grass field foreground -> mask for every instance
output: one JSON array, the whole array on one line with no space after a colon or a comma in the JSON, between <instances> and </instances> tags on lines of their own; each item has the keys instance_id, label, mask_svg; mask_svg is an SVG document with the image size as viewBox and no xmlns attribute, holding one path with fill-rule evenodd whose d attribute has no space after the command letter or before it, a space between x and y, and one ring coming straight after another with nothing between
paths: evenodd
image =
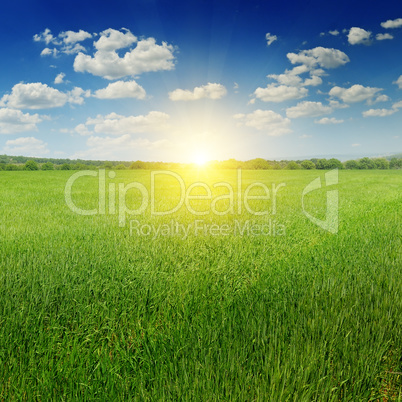
<instances>
[{"instance_id":1,"label":"grass field foreground","mask_svg":"<svg viewBox=\"0 0 402 402\"><path fill-rule=\"evenodd\" d=\"M193 208L208 214L195 217L184 205L175 214L152 216L149 205L139 216L125 215L125 226L119 226L119 199L108 191L123 183L140 182L149 190L151 173L147 171L117 171L114 178L107 176L105 214L82 216L71 211L65 201L65 184L73 173L68 171L0 172L0 400L64 399L73 400L231 400L364 401L402 399L402 376L394 373L402 372L402 171L339 171L339 230L333 235L308 220L301 208L301 192L316 177L324 178L324 171L242 171L242 189L257 181L268 185L284 183L277 195L275 215L271 199L250 201L256 211L269 205L270 215L256 216L235 205L234 213L222 215L211 214L209 200L190 201ZM195 182L207 183L215 196L225 194L224 188L213 187L215 183L227 182L237 191L237 171L200 169L176 172L188 186ZM76 205L89 210L98 208L99 177L81 177L74 185L72 197ZM155 204L158 210L167 210L177 204L178 188L174 177L160 176ZM323 187L305 198L305 206L311 213L324 219L327 189ZM193 226L186 237L173 230L175 223L192 226L197 219L208 229L196 233ZM267 225L271 233L234 232L235 225ZM131 209L140 208L141 202L138 191L131 190L125 199ZM209 231L212 224L231 228L223 234ZM164 224L165 233L154 236L146 231ZM228 200L222 200L214 206L222 212L228 208ZM110 213L112 200L116 201L114 213Z\"/></svg>"}]
</instances>

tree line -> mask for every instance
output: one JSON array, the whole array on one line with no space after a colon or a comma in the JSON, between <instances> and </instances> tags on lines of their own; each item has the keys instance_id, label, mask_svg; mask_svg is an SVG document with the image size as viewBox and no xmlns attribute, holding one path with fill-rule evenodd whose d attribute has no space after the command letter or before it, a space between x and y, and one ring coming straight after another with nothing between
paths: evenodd
<instances>
[{"instance_id":1,"label":"tree line","mask_svg":"<svg viewBox=\"0 0 402 402\"><path fill-rule=\"evenodd\" d=\"M260 158L256 158L248 161L240 161L233 159L222 161L211 161L206 164L207 167L218 169L226 169L277 170L285 169L292 170L302 169L307 170L315 169L328 170L337 168L340 169L357 169L361 170L372 169L402 169L402 153L388 159L383 157L379 158L371 158L365 157L360 159L350 160L343 162L335 158L328 159L322 158L314 158L306 160L283 160L279 161ZM25 170L35 171L36 170L90 170L105 169L124 170L128 169L161 170L192 168L197 166L194 164L134 161L136 162L108 161L94 161L42 158L29 158L20 156L14 157L15 156L0 155L0 170L12 171Z\"/></svg>"}]
</instances>

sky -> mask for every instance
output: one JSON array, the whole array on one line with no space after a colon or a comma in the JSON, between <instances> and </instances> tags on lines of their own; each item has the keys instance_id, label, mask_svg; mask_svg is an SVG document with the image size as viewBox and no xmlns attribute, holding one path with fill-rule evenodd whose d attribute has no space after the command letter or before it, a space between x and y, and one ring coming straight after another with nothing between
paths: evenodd
<instances>
[{"instance_id":1,"label":"sky","mask_svg":"<svg viewBox=\"0 0 402 402\"><path fill-rule=\"evenodd\" d=\"M314 0L277 2L256 0L203 0L183 1L165 0L63 1L18 0L2 5L0 22L0 154L40 157L103 160L188 162L230 159L247 160L255 158L275 159L336 156L342 159L363 156L379 156L402 152L402 5L400 1L337 1L325 2Z\"/></svg>"}]
</instances>

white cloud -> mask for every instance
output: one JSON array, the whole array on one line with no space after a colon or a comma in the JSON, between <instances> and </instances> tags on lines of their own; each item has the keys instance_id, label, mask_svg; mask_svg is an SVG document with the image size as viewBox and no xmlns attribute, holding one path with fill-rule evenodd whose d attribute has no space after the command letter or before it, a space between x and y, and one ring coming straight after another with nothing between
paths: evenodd
<instances>
[{"instance_id":1,"label":"white cloud","mask_svg":"<svg viewBox=\"0 0 402 402\"><path fill-rule=\"evenodd\" d=\"M362 145L359 143L355 143L350 146L354 147L358 147Z\"/></svg>"},{"instance_id":2,"label":"white cloud","mask_svg":"<svg viewBox=\"0 0 402 402\"><path fill-rule=\"evenodd\" d=\"M51 49L47 47L41 51L41 56L51 56L56 57L59 53L72 54L76 54L86 50L83 46L78 43L92 37L92 35L86 31L80 30L78 32L70 31L61 32L58 37L54 37L48 27L44 32L34 35L33 39L37 42L43 42L47 45L53 44L55 46L63 46L59 49L55 48Z\"/></svg>"},{"instance_id":3,"label":"white cloud","mask_svg":"<svg viewBox=\"0 0 402 402\"><path fill-rule=\"evenodd\" d=\"M344 122L344 120L337 120L337 119L333 117L331 118L325 117L323 118L319 120L317 120L313 121L317 124L321 124L325 125L330 124L340 124Z\"/></svg>"},{"instance_id":4,"label":"white cloud","mask_svg":"<svg viewBox=\"0 0 402 402\"><path fill-rule=\"evenodd\" d=\"M375 100L374 99L373 103L384 102L389 101L390 99L387 95L383 94L378 96L377 96Z\"/></svg>"},{"instance_id":5,"label":"white cloud","mask_svg":"<svg viewBox=\"0 0 402 402\"><path fill-rule=\"evenodd\" d=\"M337 30L330 30L329 33L330 34L334 36L338 36L340 32Z\"/></svg>"},{"instance_id":6,"label":"white cloud","mask_svg":"<svg viewBox=\"0 0 402 402\"><path fill-rule=\"evenodd\" d=\"M51 49L46 47L46 48L43 49L40 55L43 56L48 56L53 55L51 56L56 57L58 55L59 51L55 48Z\"/></svg>"},{"instance_id":7,"label":"white cloud","mask_svg":"<svg viewBox=\"0 0 402 402\"><path fill-rule=\"evenodd\" d=\"M282 102L287 100L296 99L300 99L308 95L308 90L305 88L303 88L292 86L270 84L265 88L260 87L256 89L254 93L255 97L265 102Z\"/></svg>"},{"instance_id":8,"label":"white cloud","mask_svg":"<svg viewBox=\"0 0 402 402\"><path fill-rule=\"evenodd\" d=\"M40 109L58 107L64 106L68 99L68 96L56 89L49 87L45 84L39 83L32 83L24 84L20 83L13 86L11 94L2 96L0 103L9 107L20 109Z\"/></svg>"},{"instance_id":9,"label":"white cloud","mask_svg":"<svg viewBox=\"0 0 402 402\"><path fill-rule=\"evenodd\" d=\"M95 48L99 51L112 51L128 47L137 41L137 37L132 34L129 30L124 29L124 33L120 31L110 28L100 33L100 39L94 43Z\"/></svg>"},{"instance_id":10,"label":"white cloud","mask_svg":"<svg viewBox=\"0 0 402 402\"><path fill-rule=\"evenodd\" d=\"M70 91L67 92L68 100L69 103L81 105L84 104L84 97L87 98L91 96L91 94L90 90L82 90L84 89L78 87L74 87L74 89Z\"/></svg>"},{"instance_id":11,"label":"white cloud","mask_svg":"<svg viewBox=\"0 0 402 402\"><path fill-rule=\"evenodd\" d=\"M84 124L80 124L75 127L74 131L80 135L84 136L88 136L93 134L93 131L89 130L87 126Z\"/></svg>"},{"instance_id":12,"label":"white cloud","mask_svg":"<svg viewBox=\"0 0 402 402\"><path fill-rule=\"evenodd\" d=\"M61 50L62 52L69 55L74 54L78 54L78 53L86 51L86 50L83 46L78 43L74 44L76 45L72 45L64 46Z\"/></svg>"},{"instance_id":13,"label":"white cloud","mask_svg":"<svg viewBox=\"0 0 402 402\"><path fill-rule=\"evenodd\" d=\"M328 106L324 106L321 102L304 101L299 103L295 106L287 109L286 112L287 117L291 118L308 117L315 117L330 113L332 112L332 108Z\"/></svg>"},{"instance_id":14,"label":"white cloud","mask_svg":"<svg viewBox=\"0 0 402 402\"><path fill-rule=\"evenodd\" d=\"M177 89L169 93L169 98L173 101L189 101L198 100L203 98L214 99L214 100L219 99L226 95L227 91L225 87L221 84L215 83L207 83L209 84L199 87L195 87L193 91L180 89Z\"/></svg>"},{"instance_id":15,"label":"white cloud","mask_svg":"<svg viewBox=\"0 0 402 402\"><path fill-rule=\"evenodd\" d=\"M327 69L336 68L345 64L350 61L347 55L343 52L337 49L320 47L317 47L313 49L300 51L298 54L292 53L288 53L287 56L292 64L302 64L306 66L310 69L314 68L317 66Z\"/></svg>"},{"instance_id":16,"label":"white cloud","mask_svg":"<svg viewBox=\"0 0 402 402\"><path fill-rule=\"evenodd\" d=\"M371 40L371 32L358 27L353 27L349 30L348 39L349 43L353 45L360 44L370 44Z\"/></svg>"},{"instance_id":17,"label":"white cloud","mask_svg":"<svg viewBox=\"0 0 402 402\"><path fill-rule=\"evenodd\" d=\"M267 45L269 46L275 41L278 39L276 35L272 35L269 33L266 34Z\"/></svg>"},{"instance_id":18,"label":"white cloud","mask_svg":"<svg viewBox=\"0 0 402 402\"><path fill-rule=\"evenodd\" d=\"M290 70L285 70L285 72L281 74L271 74L266 77L276 80L279 84L283 85L292 86L317 86L322 84L322 80L320 76L325 74L324 70L320 69L315 69L311 70L305 65L295 67ZM308 71L311 77L304 80L299 76L302 74L307 73Z\"/></svg>"},{"instance_id":19,"label":"white cloud","mask_svg":"<svg viewBox=\"0 0 402 402\"><path fill-rule=\"evenodd\" d=\"M10 155L22 155L27 156L36 157L48 154L50 152L47 148L47 143L45 143L41 140L37 139L33 137L22 137L14 140L10 140L6 141L6 145L3 149L3 152Z\"/></svg>"},{"instance_id":20,"label":"white cloud","mask_svg":"<svg viewBox=\"0 0 402 402\"><path fill-rule=\"evenodd\" d=\"M105 88L95 91L94 97L101 99L109 99L128 98L132 98L143 99L147 96L144 88L134 81L117 81L110 84Z\"/></svg>"},{"instance_id":21,"label":"white cloud","mask_svg":"<svg viewBox=\"0 0 402 402\"><path fill-rule=\"evenodd\" d=\"M391 115L395 113L401 108L402 108L402 101L398 101L400 102L397 102L392 105L392 109L369 109L369 110L362 113L364 117L385 117Z\"/></svg>"},{"instance_id":22,"label":"white cloud","mask_svg":"<svg viewBox=\"0 0 402 402\"><path fill-rule=\"evenodd\" d=\"M383 40L390 40L394 38L394 36L388 33L382 34L384 33L380 33L376 35L376 39L380 41Z\"/></svg>"},{"instance_id":23,"label":"white cloud","mask_svg":"<svg viewBox=\"0 0 402 402\"><path fill-rule=\"evenodd\" d=\"M393 83L398 85L399 89L402 89L402 75L394 82Z\"/></svg>"},{"instance_id":24,"label":"white cloud","mask_svg":"<svg viewBox=\"0 0 402 402\"><path fill-rule=\"evenodd\" d=\"M349 105L342 103L336 100L330 100L329 102L329 106L330 106L334 109L344 109L349 107Z\"/></svg>"},{"instance_id":25,"label":"white cloud","mask_svg":"<svg viewBox=\"0 0 402 402\"><path fill-rule=\"evenodd\" d=\"M54 81L54 84L59 84L64 83L65 73L59 73L56 77Z\"/></svg>"},{"instance_id":26,"label":"white cloud","mask_svg":"<svg viewBox=\"0 0 402 402\"><path fill-rule=\"evenodd\" d=\"M39 82L34 83L26 84L16 84L11 91L11 94L3 96L0 101L0 106L5 106L17 109L46 109L63 106L68 102L82 105L84 102L83 96L88 97L90 92L77 87L66 93L60 91Z\"/></svg>"},{"instance_id":27,"label":"white cloud","mask_svg":"<svg viewBox=\"0 0 402 402\"><path fill-rule=\"evenodd\" d=\"M386 22L382 22L381 25L382 27L387 29L392 28L397 28L402 27L402 18L397 18L399 19L391 20L387 20Z\"/></svg>"},{"instance_id":28,"label":"white cloud","mask_svg":"<svg viewBox=\"0 0 402 402\"><path fill-rule=\"evenodd\" d=\"M19 110L12 109L6 108L0 108L0 134L10 134L29 131L36 131L38 126L35 126L43 120L37 113L32 115L28 113L24 113Z\"/></svg>"},{"instance_id":29,"label":"white cloud","mask_svg":"<svg viewBox=\"0 0 402 402\"><path fill-rule=\"evenodd\" d=\"M143 138L133 139L127 134L126 134L115 138L117 137L105 137L93 136L89 137L86 144L90 148L87 150L78 152L71 156L72 159L101 159L105 160L116 159L116 155L120 155L121 159L133 160L133 152L148 150L163 149L168 145L168 141L163 139L164 140L151 141Z\"/></svg>"},{"instance_id":30,"label":"white cloud","mask_svg":"<svg viewBox=\"0 0 402 402\"><path fill-rule=\"evenodd\" d=\"M83 41L87 39L92 38L91 34L81 29L78 32L70 31L71 30L59 33L59 38L61 38L65 44L70 45Z\"/></svg>"},{"instance_id":31,"label":"white cloud","mask_svg":"<svg viewBox=\"0 0 402 402\"><path fill-rule=\"evenodd\" d=\"M147 115L131 116L124 116L113 113L105 116L99 115L94 119L88 119L85 125L87 126L92 126L95 133L100 133L116 135L139 133L147 133L167 130L170 116L166 113L155 111L150 111Z\"/></svg>"},{"instance_id":32,"label":"white cloud","mask_svg":"<svg viewBox=\"0 0 402 402\"><path fill-rule=\"evenodd\" d=\"M383 117L391 115L398 111L396 110L398 109L370 109L367 111L365 111L361 114L363 114L363 117Z\"/></svg>"},{"instance_id":33,"label":"white cloud","mask_svg":"<svg viewBox=\"0 0 402 402\"><path fill-rule=\"evenodd\" d=\"M148 38L137 41L137 38L127 30L124 32L109 29L102 32L99 40L93 44L97 50L93 57L79 52L74 61L74 70L78 72L88 72L96 76L101 76L110 80L118 79L127 76L132 76L146 72L165 70L172 70L174 67L174 47L164 42L160 45L156 44L155 38ZM121 58L116 50L131 46L134 42L137 46L127 51Z\"/></svg>"},{"instance_id":34,"label":"white cloud","mask_svg":"<svg viewBox=\"0 0 402 402\"><path fill-rule=\"evenodd\" d=\"M255 129L264 131L270 136L280 136L292 132L290 128L290 120L271 110L261 110L260 109L248 114L237 114L233 116L238 122L238 126L245 126L255 128Z\"/></svg>"},{"instance_id":35,"label":"white cloud","mask_svg":"<svg viewBox=\"0 0 402 402\"><path fill-rule=\"evenodd\" d=\"M333 97L337 97L343 101L347 103L352 103L364 101L370 101L376 94L378 92L382 90L381 88L367 87L358 84L352 86L349 88L343 88L336 86L330 90L329 95Z\"/></svg>"},{"instance_id":36,"label":"white cloud","mask_svg":"<svg viewBox=\"0 0 402 402\"><path fill-rule=\"evenodd\" d=\"M45 84L39 83L30 83L26 84L20 83L13 86L11 93L3 96L0 101L0 106L5 106L18 109L44 109L64 106L68 102L78 104L83 104L84 100L82 96L89 97L89 91L84 91L83 89L75 87L73 90L66 93L60 92L60 91Z\"/></svg>"},{"instance_id":37,"label":"white cloud","mask_svg":"<svg viewBox=\"0 0 402 402\"><path fill-rule=\"evenodd\" d=\"M312 138L312 135L302 134L304 135L299 136L299 138L303 139Z\"/></svg>"},{"instance_id":38,"label":"white cloud","mask_svg":"<svg viewBox=\"0 0 402 402\"><path fill-rule=\"evenodd\" d=\"M47 46L48 45L51 43L57 43L57 41L55 37L51 34L51 30L47 28L42 32L42 33L33 35L33 38L35 42L45 42Z\"/></svg>"}]
</instances>

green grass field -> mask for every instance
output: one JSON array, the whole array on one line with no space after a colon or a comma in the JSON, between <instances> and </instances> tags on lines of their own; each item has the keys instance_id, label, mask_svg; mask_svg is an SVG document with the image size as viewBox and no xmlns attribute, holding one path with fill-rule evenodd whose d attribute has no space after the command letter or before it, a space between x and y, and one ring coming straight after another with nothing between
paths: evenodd
<instances>
[{"instance_id":1,"label":"green grass field","mask_svg":"<svg viewBox=\"0 0 402 402\"><path fill-rule=\"evenodd\" d=\"M275 215L271 200L250 200L252 208L261 212L268 204L270 215L254 216L243 206L240 214L236 203L233 214L194 216L184 206L173 214L152 217L149 205L140 216L125 216L125 226L119 226L120 204L110 191L120 183L140 182L150 189L150 171L116 171L116 177L106 181L106 214L83 216L72 212L66 204L64 194L66 182L73 173L68 171L0 172L0 400L138 400L335 401L402 400L402 329L402 171L391 171L339 171L339 184L332 187L339 191L339 230L337 234L328 233L307 219L301 208L301 194L306 185L317 177L324 179L324 171L242 171L242 189L257 181L268 185L286 183L277 194ZM187 185L200 181L207 183L215 196L225 194L225 188L212 185L224 181L234 188L237 201L237 172L229 170L213 171L196 170L178 172ZM73 186L72 200L79 208L94 209L98 207L98 177L81 177ZM158 177L155 206L160 212L177 204L178 188L173 176ZM311 214L324 220L326 204L326 186L306 196L305 205ZM137 189L127 191L127 207L134 209L142 205ZM211 200L196 200L189 203L197 211L210 211ZM186 237L173 230L175 222L191 228ZM214 206L221 212L229 208L229 200L220 199ZM165 231L155 236L147 232L158 225ZM272 232L257 233L262 224ZM228 230L221 232L210 225L225 226ZM194 221L206 229L199 231L194 230ZM232 228L255 227L239 233Z\"/></svg>"}]
</instances>

